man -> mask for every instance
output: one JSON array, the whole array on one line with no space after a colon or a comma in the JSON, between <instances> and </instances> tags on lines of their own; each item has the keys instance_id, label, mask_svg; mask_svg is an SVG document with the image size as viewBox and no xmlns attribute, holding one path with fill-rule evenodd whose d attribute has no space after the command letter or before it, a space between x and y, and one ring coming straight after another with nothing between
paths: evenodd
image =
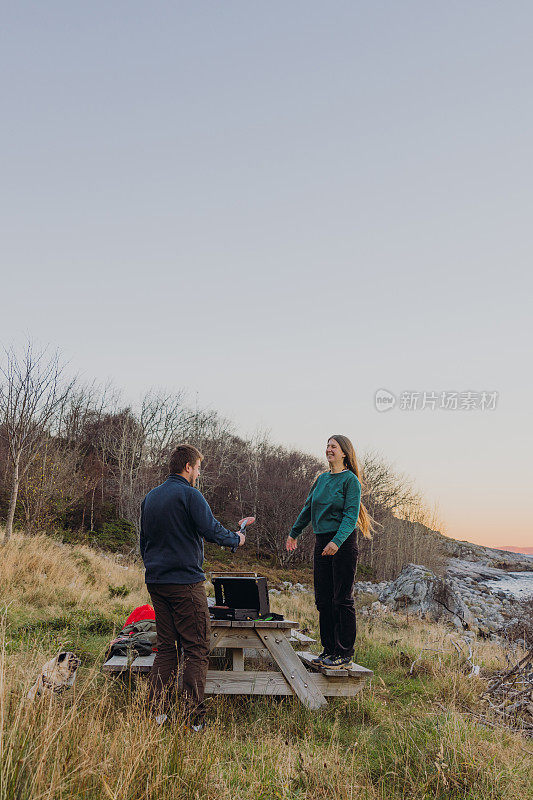
<instances>
[{"instance_id":1,"label":"man","mask_svg":"<svg viewBox=\"0 0 533 800\"><path fill-rule=\"evenodd\" d=\"M244 545L245 537L224 528L214 517L208 504L199 490L193 487L199 476L203 456L196 448L188 444L181 444L171 455L169 476L163 483L150 491L141 503L140 550L146 570L145 579L155 612L158 648L150 676L149 702L161 712L155 717L158 723L165 722L169 705L169 695L174 688L178 662L176 644L183 646L185 662L183 676L183 693L186 714L193 729L198 730L203 727L205 714L204 695L210 645L210 620L204 584L205 576L202 567L204 556L203 539L228 547Z\"/></svg>"}]
</instances>

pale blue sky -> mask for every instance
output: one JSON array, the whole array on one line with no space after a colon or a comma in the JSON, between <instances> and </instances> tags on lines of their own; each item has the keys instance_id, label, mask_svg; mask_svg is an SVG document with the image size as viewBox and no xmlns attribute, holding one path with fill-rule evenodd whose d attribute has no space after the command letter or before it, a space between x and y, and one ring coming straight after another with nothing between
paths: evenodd
<instances>
[{"instance_id":1,"label":"pale blue sky","mask_svg":"<svg viewBox=\"0 0 533 800\"><path fill-rule=\"evenodd\" d=\"M275 441L321 454L329 433L349 434L358 449L375 449L413 478L431 504L437 500L450 535L490 544L532 545L531 297L533 6L527 2L276 2L52 2L21 2L3 10L0 46L0 86L2 95L0 232L4 289L0 330L2 341L22 341L26 335L61 348L75 369L92 379L111 378L133 400L148 386L185 387L193 397L231 417L243 434L266 427ZM373 397L379 387L392 391L495 390L500 394L496 411L375 411Z\"/></svg>"}]
</instances>

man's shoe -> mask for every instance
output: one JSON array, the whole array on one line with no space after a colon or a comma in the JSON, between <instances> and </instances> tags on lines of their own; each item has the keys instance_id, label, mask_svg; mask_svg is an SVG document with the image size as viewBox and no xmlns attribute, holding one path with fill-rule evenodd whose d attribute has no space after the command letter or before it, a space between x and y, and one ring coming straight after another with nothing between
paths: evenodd
<instances>
[{"instance_id":1,"label":"man's shoe","mask_svg":"<svg viewBox=\"0 0 533 800\"><path fill-rule=\"evenodd\" d=\"M324 659L330 657L330 653L329 655L325 649L322 653L314 658L311 663L319 665L323 665Z\"/></svg>"},{"instance_id":2,"label":"man's shoe","mask_svg":"<svg viewBox=\"0 0 533 800\"><path fill-rule=\"evenodd\" d=\"M351 666L352 662L351 657L340 656L336 656L332 655L324 658L322 662L323 666L330 668L337 669L347 668Z\"/></svg>"}]
</instances>

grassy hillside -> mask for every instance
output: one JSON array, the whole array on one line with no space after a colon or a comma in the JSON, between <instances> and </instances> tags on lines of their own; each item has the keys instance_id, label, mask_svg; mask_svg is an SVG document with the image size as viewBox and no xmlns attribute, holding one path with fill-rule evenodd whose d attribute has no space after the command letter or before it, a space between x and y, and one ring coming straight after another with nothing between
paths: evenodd
<instances>
[{"instance_id":1,"label":"grassy hillside","mask_svg":"<svg viewBox=\"0 0 533 800\"><path fill-rule=\"evenodd\" d=\"M62 545L46 537L16 538L0 550L0 798L23 800L86 798L122 800L178 798L320 800L453 798L523 800L533 797L532 744L515 732L479 724L475 715L488 713L478 700L488 674L506 665L504 654L493 642L476 643L475 658L483 667L481 678L470 677L450 643L447 628L391 614L381 619L358 618L356 661L376 671L372 685L355 698L330 701L326 710L311 713L291 699L217 697L208 699L210 726L203 734L186 734L180 726L161 729L144 713L144 681L133 693L100 673L103 652L114 630L119 629L132 608L148 600L139 565L125 567L87 548ZM61 648L74 650L82 659L74 691L29 705L23 698L42 664ZM282 611L316 634L317 618L311 594L282 594L272 599L273 610ZM267 569L269 580L309 580L309 574ZM421 648L446 649L445 655ZM410 665L420 655L411 676Z\"/></svg>"}]
</instances>

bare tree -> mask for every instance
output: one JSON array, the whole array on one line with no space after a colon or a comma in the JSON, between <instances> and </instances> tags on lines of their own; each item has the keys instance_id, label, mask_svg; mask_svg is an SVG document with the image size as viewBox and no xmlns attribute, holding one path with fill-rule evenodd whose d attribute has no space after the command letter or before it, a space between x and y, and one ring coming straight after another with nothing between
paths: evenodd
<instances>
[{"instance_id":1,"label":"bare tree","mask_svg":"<svg viewBox=\"0 0 533 800\"><path fill-rule=\"evenodd\" d=\"M25 529L29 532L48 529L54 525L58 515L64 517L83 495L85 487L85 480L79 468L78 451L72 447L66 447L58 437L43 435L36 455L20 480L18 500L23 512Z\"/></svg>"},{"instance_id":2,"label":"bare tree","mask_svg":"<svg viewBox=\"0 0 533 800\"><path fill-rule=\"evenodd\" d=\"M364 477L363 490L365 505L379 525L372 539L368 540L359 537L360 564L370 569L375 579L386 580L395 578L407 562L422 563L433 570L440 570L441 563L437 536L433 535L433 523L438 524L438 514L428 510L422 497L413 487L412 480L404 474L396 472L393 466L374 450L362 456L361 463Z\"/></svg>"},{"instance_id":3,"label":"bare tree","mask_svg":"<svg viewBox=\"0 0 533 800\"><path fill-rule=\"evenodd\" d=\"M396 472L393 466L385 460L383 456L375 451L368 451L361 460L361 465L367 494L365 498L365 503L372 517L379 521L390 513L403 517L407 515L412 508L418 507L421 501L419 494L412 488L412 482L406 475Z\"/></svg>"},{"instance_id":4,"label":"bare tree","mask_svg":"<svg viewBox=\"0 0 533 800\"><path fill-rule=\"evenodd\" d=\"M155 480L159 480L161 470L170 453L172 446L183 434L190 422L191 413L183 406L183 393L172 394L159 391L149 390L144 396L138 409L120 408L117 401L116 407L107 417L98 437L103 462L107 465L116 483L117 509L120 516L135 524L138 520L140 502Z\"/></svg>"},{"instance_id":5,"label":"bare tree","mask_svg":"<svg viewBox=\"0 0 533 800\"><path fill-rule=\"evenodd\" d=\"M5 365L0 367L3 382L0 388L0 415L2 435L7 439L7 445L12 474L10 497L4 541L8 541L12 532L20 481L35 460L44 437L52 432L60 417L75 383L75 379L68 381L63 380L64 367L57 352L51 355L46 350L36 351L30 341L20 359L13 348L5 351Z\"/></svg>"}]
</instances>

